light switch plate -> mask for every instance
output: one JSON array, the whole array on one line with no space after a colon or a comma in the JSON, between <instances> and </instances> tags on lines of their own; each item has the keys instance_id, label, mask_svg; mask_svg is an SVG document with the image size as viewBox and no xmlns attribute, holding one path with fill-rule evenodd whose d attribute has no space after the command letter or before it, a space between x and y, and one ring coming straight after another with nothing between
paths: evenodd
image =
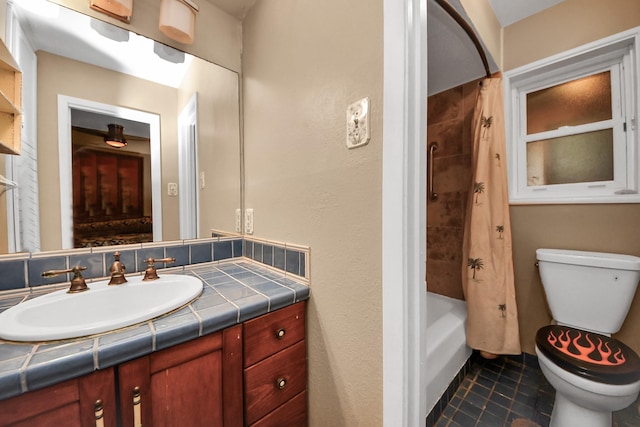
<instances>
[{"instance_id":1,"label":"light switch plate","mask_svg":"<svg viewBox=\"0 0 640 427\"><path fill-rule=\"evenodd\" d=\"M360 147L365 145L370 141L369 98L365 97L348 106L346 115L347 123L347 129L346 144L349 149Z\"/></svg>"},{"instance_id":2,"label":"light switch plate","mask_svg":"<svg viewBox=\"0 0 640 427\"><path fill-rule=\"evenodd\" d=\"M242 219L241 210L239 207L235 212L235 231L239 233L242 231Z\"/></svg>"}]
</instances>

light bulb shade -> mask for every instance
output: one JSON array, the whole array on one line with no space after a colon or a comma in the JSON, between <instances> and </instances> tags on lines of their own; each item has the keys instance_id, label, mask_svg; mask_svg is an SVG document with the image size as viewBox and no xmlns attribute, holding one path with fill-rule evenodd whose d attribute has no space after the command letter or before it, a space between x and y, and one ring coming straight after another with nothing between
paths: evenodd
<instances>
[{"instance_id":1,"label":"light bulb shade","mask_svg":"<svg viewBox=\"0 0 640 427\"><path fill-rule=\"evenodd\" d=\"M123 129L124 129L122 125L114 124L108 124L108 133L104 139L105 143L112 147L117 148L121 148L127 145L127 142L123 134Z\"/></svg>"},{"instance_id":2,"label":"light bulb shade","mask_svg":"<svg viewBox=\"0 0 640 427\"><path fill-rule=\"evenodd\" d=\"M196 15L199 7L189 0L161 0L159 24L159 30L168 37L183 44L190 44L194 42Z\"/></svg>"},{"instance_id":3,"label":"light bulb shade","mask_svg":"<svg viewBox=\"0 0 640 427\"><path fill-rule=\"evenodd\" d=\"M132 15L133 7L133 0L90 0L90 7L95 10L97 10L123 22L129 23Z\"/></svg>"}]
</instances>

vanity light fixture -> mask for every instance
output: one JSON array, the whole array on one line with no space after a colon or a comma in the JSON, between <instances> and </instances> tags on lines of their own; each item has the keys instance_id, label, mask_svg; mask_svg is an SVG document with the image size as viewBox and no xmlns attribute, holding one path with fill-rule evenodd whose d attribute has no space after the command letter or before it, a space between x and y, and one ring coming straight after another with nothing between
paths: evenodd
<instances>
[{"instance_id":1,"label":"vanity light fixture","mask_svg":"<svg viewBox=\"0 0 640 427\"><path fill-rule=\"evenodd\" d=\"M114 124L108 124L108 133L104 139L105 143L110 146L116 148L121 148L127 145L127 142L123 134L123 129L124 129L122 125Z\"/></svg>"},{"instance_id":2,"label":"vanity light fixture","mask_svg":"<svg viewBox=\"0 0 640 427\"><path fill-rule=\"evenodd\" d=\"M190 44L194 42L196 14L199 9L197 5L190 0L161 0L159 24L159 30L168 37L183 44Z\"/></svg>"},{"instance_id":3,"label":"vanity light fixture","mask_svg":"<svg viewBox=\"0 0 640 427\"><path fill-rule=\"evenodd\" d=\"M115 19L119 20L128 24L131 18L133 9L133 0L90 0L90 7Z\"/></svg>"}]
</instances>

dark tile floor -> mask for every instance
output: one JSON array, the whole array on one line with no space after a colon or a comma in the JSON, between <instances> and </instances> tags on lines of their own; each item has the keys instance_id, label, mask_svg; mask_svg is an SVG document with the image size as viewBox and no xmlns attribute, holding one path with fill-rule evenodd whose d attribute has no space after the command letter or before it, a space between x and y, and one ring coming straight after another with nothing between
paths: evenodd
<instances>
[{"instance_id":1,"label":"dark tile floor","mask_svg":"<svg viewBox=\"0 0 640 427\"><path fill-rule=\"evenodd\" d=\"M486 360L474 354L468 373L436 422L435 427L509 427L514 420L519 418L533 421L543 427L548 427L555 396L555 392L541 373L536 356L529 355L501 357L493 360ZM613 427L640 427L640 416L638 412L638 405L635 404L624 410L614 413Z\"/></svg>"}]
</instances>

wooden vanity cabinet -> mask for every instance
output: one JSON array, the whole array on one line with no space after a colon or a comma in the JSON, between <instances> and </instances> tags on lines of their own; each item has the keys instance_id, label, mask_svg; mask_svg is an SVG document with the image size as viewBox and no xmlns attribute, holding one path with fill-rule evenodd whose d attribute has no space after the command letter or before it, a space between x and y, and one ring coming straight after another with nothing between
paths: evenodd
<instances>
[{"instance_id":1,"label":"wooden vanity cabinet","mask_svg":"<svg viewBox=\"0 0 640 427\"><path fill-rule=\"evenodd\" d=\"M219 332L119 365L118 370L121 422L122 427L145 425L157 427L166 426L208 426L242 427L242 326L238 325Z\"/></svg>"},{"instance_id":2,"label":"wooden vanity cabinet","mask_svg":"<svg viewBox=\"0 0 640 427\"><path fill-rule=\"evenodd\" d=\"M305 301L243 323L244 347L244 382L245 424L254 427L295 427L307 425L307 365L305 331Z\"/></svg>"},{"instance_id":3,"label":"wooden vanity cabinet","mask_svg":"<svg viewBox=\"0 0 640 427\"><path fill-rule=\"evenodd\" d=\"M68 381L5 400L0 402L0 426L131 427L217 426L232 427L250 426L255 427L295 427L307 425L307 370L305 328L305 303L302 302L218 332ZM103 405L101 411L94 406L99 399Z\"/></svg>"},{"instance_id":4,"label":"wooden vanity cabinet","mask_svg":"<svg viewBox=\"0 0 640 427\"><path fill-rule=\"evenodd\" d=\"M106 427L117 427L117 407L113 368L107 368L79 378L74 379L9 399L0 402L0 426L27 427L37 426L42 427L50 426L81 427L102 425ZM99 400L102 405L102 410L96 406Z\"/></svg>"}]
</instances>

